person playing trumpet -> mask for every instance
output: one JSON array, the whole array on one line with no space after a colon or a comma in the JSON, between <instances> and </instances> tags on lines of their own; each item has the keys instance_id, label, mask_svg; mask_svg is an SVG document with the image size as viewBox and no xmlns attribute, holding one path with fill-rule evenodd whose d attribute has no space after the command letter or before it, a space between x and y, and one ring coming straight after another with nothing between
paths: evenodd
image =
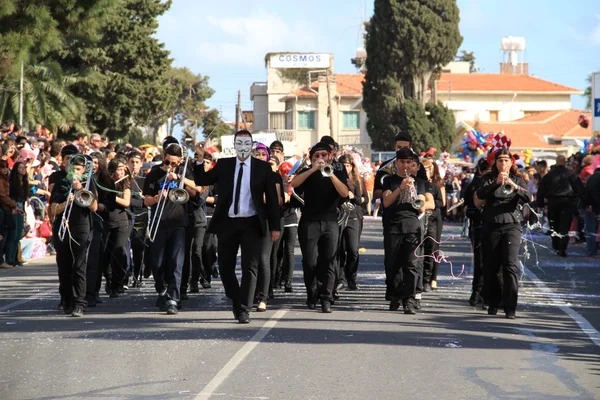
<instances>
[{"instance_id":1,"label":"person playing trumpet","mask_svg":"<svg viewBox=\"0 0 600 400\"><path fill-rule=\"evenodd\" d=\"M337 208L341 198L346 199L349 195L349 190L347 184L348 177L344 168L335 171L331 165L333 159L330 146L326 143L320 142L311 148L309 155L311 159L311 167L303 171L299 171L291 182L291 186L304 194L304 207L298 229L298 236L303 257L302 263L307 294L307 307L313 310L320 299L322 312L330 314L336 276L335 263L339 234L339 228L337 222Z\"/></svg>"},{"instance_id":2,"label":"person playing trumpet","mask_svg":"<svg viewBox=\"0 0 600 400\"><path fill-rule=\"evenodd\" d=\"M383 188L383 205L386 210L383 217L384 235L384 260L386 275L386 300L390 301L389 310L396 311L402 303L404 314L415 314L417 281L421 275L419 270L421 265L418 261L415 251L421 240L421 224L418 216L426 211L435 209L435 204L431 187L426 180L416 177L412 177L409 172L414 162L414 153L408 148L400 148L396 153L396 174L384 180Z\"/></svg>"},{"instance_id":3,"label":"person playing trumpet","mask_svg":"<svg viewBox=\"0 0 600 400\"><path fill-rule=\"evenodd\" d=\"M191 176L191 174L182 170L182 162L187 155L183 153L183 149L173 137L167 137L164 142L163 163L153 167L146 177L143 190L144 204L152 209L150 223L152 236L154 231L153 243L149 246L146 262L150 265L155 282L155 289L158 294L156 305L160 310L172 315L177 314L180 303L180 292L182 272L185 254L185 234L188 222L188 206L183 202L174 202L168 197L169 192L180 187L181 182L185 183L184 188L191 197L195 196L197 191L194 181L181 175Z\"/></svg>"},{"instance_id":4,"label":"person playing trumpet","mask_svg":"<svg viewBox=\"0 0 600 400\"><path fill-rule=\"evenodd\" d=\"M82 177L87 173L87 179L91 179L92 170L86 171L86 164L92 165L83 157L89 157L78 154L77 148L73 145L66 145L61 151L64 166L58 171L53 173L49 179L51 195L49 210L49 217L54 220L53 225L53 236L56 241L55 248L59 279L59 290L64 313L76 317L82 317L86 304L86 272L87 256L92 237L92 215L98 208L96 188L92 181L88 190L94 195L94 199L88 207L82 207L74 201L77 192L83 190ZM66 223L66 234L61 241L60 237L61 225ZM71 211L67 213L69 219L64 219L63 214L71 207Z\"/></svg>"}]
</instances>

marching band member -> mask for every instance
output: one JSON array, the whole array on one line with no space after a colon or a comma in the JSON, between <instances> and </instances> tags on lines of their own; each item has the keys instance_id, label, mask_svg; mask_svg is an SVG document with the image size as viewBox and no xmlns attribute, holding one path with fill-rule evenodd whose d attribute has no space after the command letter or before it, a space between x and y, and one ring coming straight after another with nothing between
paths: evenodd
<instances>
[{"instance_id":1,"label":"marching band member","mask_svg":"<svg viewBox=\"0 0 600 400\"><path fill-rule=\"evenodd\" d=\"M165 139L162 164L153 167L146 177L143 190L145 206L152 207L151 221L158 225L158 227L152 226L157 231L153 242L149 247L146 259L154 277L155 283L155 289L158 294L156 305L161 310L170 315L177 314L181 299L180 297L181 277L185 254L185 233L188 222L187 204L171 201L168 197L168 192L179 187L181 180L185 182L185 189L192 198L196 194L194 182L184 176L179 176L182 172L178 170L185 155L178 144ZM160 201L164 211L160 211L157 206Z\"/></svg>"},{"instance_id":2,"label":"marching band member","mask_svg":"<svg viewBox=\"0 0 600 400\"><path fill-rule=\"evenodd\" d=\"M390 303L390 310L394 311L398 309L402 301L404 314L415 314L417 282L420 275L419 264L415 253L421 237L419 215L435 207L434 199L430 187L426 181L417 177L411 177L409 172L414 162L414 153L408 148L404 147L397 151L395 165L397 173L385 179L383 187L383 204L385 211L383 218L386 280L386 298ZM423 204L420 208L416 209L416 200L420 200Z\"/></svg>"},{"instance_id":3,"label":"marching band member","mask_svg":"<svg viewBox=\"0 0 600 400\"><path fill-rule=\"evenodd\" d=\"M54 219L53 230L53 236L56 240L56 258L59 275L59 292L64 303L63 310L66 314L70 314L74 317L82 317L86 303L86 265L88 250L91 241L92 213L96 212L98 205L97 200L93 200L89 207L81 207L74 202L75 193L85 188L80 179L87 173L87 179L92 179L92 170L86 171L86 161L84 156L78 154L77 148L72 145L67 145L61 151L64 168L52 174L49 180L51 186L50 217ZM66 223L66 232L63 240L60 239L59 231L61 226ZM97 193L94 183L90 183L89 189L97 199ZM70 212L63 217L67 204L72 207ZM72 177L72 181L68 181L68 176ZM71 186L73 190L70 194Z\"/></svg>"},{"instance_id":4,"label":"marching band member","mask_svg":"<svg viewBox=\"0 0 600 400\"><path fill-rule=\"evenodd\" d=\"M360 178L358 174L358 170L351 156L347 154L340 157L339 161L343 164L346 172L353 184L353 190L349 190L349 200L354 206L353 210L349 212L347 223L342 228L341 236L342 234L341 245L339 250L340 260L340 268L343 272L349 289L353 291L358 289L356 281L359 259L359 247L361 223L362 217L361 208L362 202L363 204Z\"/></svg>"},{"instance_id":5,"label":"marching band member","mask_svg":"<svg viewBox=\"0 0 600 400\"><path fill-rule=\"evenodd\" d=\"M105 258L110 269L110 298L115 298L119 296L119 293L123 293L123 287L127 282L127 260L128 256L127 252L130 233L130 221L127 210L131 202L131 183L125 159L117 157L109 162L108 167L108 172L114 183L116 191L120 193L115 197L115 207L108 212L108 232L106 242L106 253Z\"/></svg>"},{"instance_id":6,"label":"marching band member","mask_svg":"<svg viewBox=\"0 0 600 400\"><path fill-rule=\"evenodd\" d=\"M339 233L339 227L337 223L337 207L340 200L348 197L347 176L345 169L335 170L331 164L333 160L331 148L327 143L319 142L311 148L309 153L311 160L311 165L310 169L298 173L291 182L291 186L303 192L305 202L302 215L298 229L298 235L303 258L304 279L307 292L307 304L310 309L314 309L317 302L320 298L322 312L330 314L336 276L335 263ZM321 170L327 163L330 167L330 173ZM321 284L318 288L317 281Z\"/></svg>"},{"instance_id":7,"label":"marching band member","mask_svg":"<svg viewBox=\"0 0 600 400\"><path fill-rule=\"evenodd\" d=\"M218 247L217 236L213 233L206 231L202 251L202 265L204 269L204 273L200 275L200 284L204 289L208 289L212 287L211 283L212 279L218 277L218 270L216 265L217 259L217 251ZM217 190L217 185L209 185L207 192L207 196L205 200L207 216L207 226L212 218L218 197ZM205 152L203 161L206 172L213 168L216 162L209 152ZM190 290L193 294L199 292L199 286L193 283L190 286Z\"/></svg>"},{"instance_id":8,"label":"marching band member","mask_svg":"<svg viewBox=\"0 0 600 400\"><path fill-rule=\"evenodd\" d=\"M252 143L252 134L246 130L239 130L234 136L235 158L221 158L210 171L205 171L203 162L204 150L204 143L199 143L196 148L198 160L194 170L196 184L204 186L218 184L219 199L207 231L217 233L218 245L219 269L226 295L232 300L234 317L242 324L250 322L250 311L253 303L262 239L269 235L273 242L280 237L280 218L278 197L272 178L272 171L268 163L251 157ZM241 246L242 278L241 289L235 273L237 253Z\"/></svg>"},{"instance_id":9,"label":"marching band member","mask_svg":"<svg viewBox=\"0 0 600 400\"><path fill-rule=\"evenodd\" d=\"M433 161L428 159L423 159L422 163L432 190L432 194L435 204L435 208L427 212L424 218L428 218L426 225L425 237L429 236L431 239L424 241L424 255L426 256L423 261L423 291L426 292L437 289L437 278L439 267L439 262L433 257L439 248L439 244L442 232L443 222L441 210L445 205L445 191L442 178L441 178L437 164Z\"/></svg>"},{"instance_id":10,"label":"marching band member","mask_svg":"<svg viewBox=\"0 0 600 400\"><path fill-rule=\"evenodd\" d=\"M297 211L300 205L297 199L292 196L292 188L290 182L291 179L288 175L292 167L290 163L285 162L280 167L280 173L284 182L287 183L287 190L284 190L285 194L285 201L282 212L284 229L282 234L281 257L281 282L286 293L293 293L293 288L292 284L295 264L295 246L298 234L298 224L299 220Z\"/></svg>"},{"instance_id":11,"label":"marching band member","mask_svg":"<svg viewBox=\"0 0 600 400\"><path fill-rule=\"evenodd\" d=\"M472 292L469 300L469 304L474 307L481 302L483 309L486 309L483 289L484 281L483 253L482 238L482 220L481 209L475 205L474 198L475 194L483 183L482 177L486 175L490 170L490 165L486 159L482 157L477 164L475 176L465 190L465 195L466 215L470 220L469 238L472 245L474 267L473 272Z\"/></svg>"},{"instance_id":12,"label":"marching band member","mask_svg":"<svg viewBox=\"0 0 600 400\"><path fill-rule=\"evenodd\" d=\"M142 273L144 254L146 247L146 235L148 220L148 216L147 207L144 206L144 199L142 195L145 180L144 171L142 171L143 162L143 157L140 152L134 150L127 155L127 163L131 176L131 195L130 210L133 216L132 227L130 238L130 245L132 257L132 268L133 280L132 287L142 287ZM149 277L150 269L148 268L148 275L143 278Z\"/></svg>"},{"instance_id":13,"label":"marching band member","mask_svg":"<svg viewBox=\"0 0 600 400\"><path fill-rule=\"evenodd\" d=\"M485 279L484 283L485 299L489 302L488 315L496 315L501 302L507 319L515 319L518 297L518 254L521 241L522 229L521 225L522 215L519 206L529 201L529 194L526 188L526 184L513 161L509 148L505 147L495 151L490 173L483 177L485 183L476 191L475 205L480 206L485 202L482 215L483 221L483 229L482 233L485 271Z\"/></svg>"}]
</instances>

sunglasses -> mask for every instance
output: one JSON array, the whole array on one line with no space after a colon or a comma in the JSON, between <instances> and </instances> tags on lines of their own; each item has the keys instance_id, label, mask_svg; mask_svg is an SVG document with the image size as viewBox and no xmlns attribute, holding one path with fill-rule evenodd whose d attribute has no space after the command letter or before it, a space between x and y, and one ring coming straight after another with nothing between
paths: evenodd
<instances>
[{"instance_id":1,"label":"sunglasses","mask_svg":"<svg viewBox=\"0 0 600 400\"><path fill-rule=\"evenodd\" d=\"M175 167L179 165L179 161L174 161L170 162L166 160L164 162L163 160L163 165L173 167Z\"/></svg>"},{"instance_id":2,"label":"sunglasses","mask_svg":"<svg viewBox=\"0 0 600 400\"><path fill-rule=\"evenodd\" d=\"M329 156L329 153L325 151L321 151L323 152L315 152L313 155L313 157L320 158L325 158Z\"/></svg>"}]
</instances>

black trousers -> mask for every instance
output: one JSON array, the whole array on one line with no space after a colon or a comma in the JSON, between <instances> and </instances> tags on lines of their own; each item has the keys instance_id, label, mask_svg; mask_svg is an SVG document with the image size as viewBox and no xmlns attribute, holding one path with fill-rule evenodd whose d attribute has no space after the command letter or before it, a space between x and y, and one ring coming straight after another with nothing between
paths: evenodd
<instances>
[{"instance_id":1,"label":"black trousers","mask_svg":"<svg viewBox=\"0 0 600 400\"><path fill-rule=\"evenodd\" d=\"M92 239L91 237L90 246L88 252L88 256L86 270L86 295L88 298L95 297L99 292L102 276L104 261L104 248L105 238L101 222L98 226L94 225L94 228L91 233Z\"/></svg>"},{"instance_id":2,"label":"black trousers","mask_svg":"<svg viewBox=\"0 0 600 400\"><path fill-rule=\"evenodd\" d=\"M338 225L338 238L334 260L334 270L336 275L335 282L336 287L339 283L344 284L346 280L343 269L344 271L343 265L340 259L341 254L342 240L342 234L343 226Z\"/></svg>"},{"instance_id":3,"label":"black trousers","mask_svg":"<svg viewBox=\"0 0 600 400\"><path fill-rule=\"evenodd\" d=\"M272 247L270 255L270 268L271 274L270 278L269 293L271 294L276 286L278 280L280 280L281 272L278 256L281 244L283 237L284 229L283 218L280 221L280 235L277 240L272 242Z\"/></svg>"},{"instance_id":4,"label":"black trousers","mask_svg":"<svg viewBox=\"0 0 600 400\"><path fill-rule=\"evenodd\" d=\"M173 228L159 228L155 238L154 242L150 244L146 261L152 271L155 281L155 289L157 293L164 294L167 300L178 302L180 301L180 296L181 278L184 260L185 246L185 227L175 227Z\"/></svg>"},{"instance_id":5,"label":"black trousers","mask_svg":"<svg viewBox=\"0 0 600 400\"><path fill-rule=\"evenodd\" d=\"M282 251L282 269L281 278L283 282L290 283L293 281L293 275L295 264L295 247L296 241L298 234L298 226L288 226L283 228Z\"/></svg>"},{"instance_id":6,"label":"black trousers","mask_svg":"<svg viewBox=\"0 0 600 400\"><path fill-rule=\"evenodd\" d=\"M106 240L105 259L107 262L110 272L111 280L110 284L111 290L115 291L119 289L126 283L127 277L127 273L128 245L131 229L129 225L117 226L119 227L108 228L108 232Z\"/></svg>"},{"instance_id":7,"label":"black trousers","mask_svg":"<svg viewBox=\"0 0 600 400\"><path fill-rule=\"evenodd\" d=\"M307 291L307 304L315 304L319 298L322 300L333 301L333 292L336 279L335 262L340 230L336 221L306 221L301 218L298 229L298 237L303 258L302 260L305 286Z\"/></svg>"},{"instance_id":8,"label":"black trousers","mask_svg":"<svg viewBox=\"0 0 600 400\"><path fill-rule=\"evenodd\" d=\"M202 253L202 263L205 271L204 273L204 277L208 283L211 283L212 275L216 268L218 242L216 234L206 232L204 238Z\"/></svg>"},{"instance_id":9,"label":"black trousers","mask_svg":"<svg viewBox=\"0 0 600 400\"><path fill-rule=\"evenodd\" d=\"M485 298L483 290L484 282L483 250L482 237L482 226L472 220L470 225L469 236L472 246L474 267L473 271L472 294L475 298L480 297Z\"/></svg>"},{"instance_id":10,"label":"black trousers","mask_svg":"<svg viewBox=\"0 0 600 400\"><path fill-rule=\"evenodd\" d=\"M133 227L131 233L130 240L133 275L135 279L140 279L142 276L142 272L144 256L147 246L146 241L147 219L145 215L135 216Z\"/></svg>"},{"instance_id":11,"label":"black trousers","mask_svg":"<svg viewBox=\"0 0 600 400\"><path fill-rule=\"evenodd\" d=\"M204 243L204 239L206 231L206 226L191 226L186 229L186 238L183 268L181 282L181 294L187 294L188 283L198 283L200 279L206 280L205 273L202 261L202 252ZM190 273L191 275L191 282L190 279Z\"/></svg>"},{"instance_id":12,"label":"black trousers","mask_svg":"<svg viewBox=\"0 0 600 400\"><path fill-rule=\"evenodd\" d=\"M518 293L518 279L519 275L518 260L518 254L521 241L521 236L522 232L520 224L510 223L512 224L484 224L482 235L483 241L484 269L485 279L484 283L485 297L489 304L489 308L498 308L502 301L505 312L513 312L517 309Z\"/></svg>"},{"instance_id":13,"label":"black trousers","mask_svg":"<svg viewBox=\"0 0 600 400\"><path fill-rule=\"evenodd\" d=\"M348 283L356 283L357 272L359 261L359 255L360 221L357 219L349 219L345 228L343 229L342 234L340 252L340 265L344 272L345 278Z\"/></svg>"},{"instance_id":14,"label":"black trousers","mask_svg":"<svg viewBox=\"0 0 600 400\"><path fill-rule=\"evenodd\" d=\"M230 218L225 222L226 230L218 235L218 247L219 269L226 296L232 300L234 308L248 312L251 310L257 281L257 272L260 260L261 248L263 241L263 236L261 235L260 222L257 216L247 218ZM241 287L236 275L236 266L237 252L241 246L241 266L242 272Z\"/></svg>"},{"instance_id":15,"label":"black trousers","mask_svg":"<svg viewBox=\"0 0 600 400\"><path fill-rule=\"evenodd\" d=\"M58 240L58 230L61 222L61 218L57 218L53 225L53 235L57 238L55 247L59 281L59 291L61 298L67 305L84 307L87 305L86 298L86 267L88 251L91 240L91 233L89 229L81 229L81 227L71 225L63 241Z\"/></svg>"},{"instance_id":16,"label":"black trousers","mask_svg":"<svg viewBox=\"0 0 600 400\"><path fill-rule=\"evenodd\" d=\"M401 300L404 302L414 302L415 296L417 292L417 283L420 275L419 268L419 261L415 255L415 251L421 240L421 233L396 233L384 232L384 249L385 253L384 260L386 276L386 301Z\"/></svg>"},{"instance_id":17,"label":"black trousers","mask_svg":"<svg viewBox=\"0 0 600 400\"><path fill-rule=\"evenodd\" d=\"M569 239L568 235L570 226L574 217L576 210L572 203L569 199L548 199L548 214L549 224L552 230L563 237L552 236L552 246L554 250L566 251L568 245Z\"/></svg>"},{"instance_id":18,"label":"black trousers","mask_svg":"<svg viewBox=\"0 0 600 400\"><path fill-rule=\"evenodd\" d=\"M272 277L271 267L270 269L271 254L273 247L273 242L270 235L262 238L260 246L260 253L259 262L257 270L257 283L255 291L255 297L260 301L267 302L269 292L273 293L271 288L270 290L270 285Z\"/></svg>"},{"instance_id":19,"label":"black trousers","mask_svg":"<svg viewBox=\"0 0 600 400\"><path fill-rule=\"evenodd\" d=\"M439 263L433 257L439 249L439 244L441 237L443 222L441 218L429 217L425 237L429 236L431 238L424 241L423 248L423 252L426 257L423 258L423 284L431 284L431 280L436 282L439 270Z\"/></svg>"}]
</instances>

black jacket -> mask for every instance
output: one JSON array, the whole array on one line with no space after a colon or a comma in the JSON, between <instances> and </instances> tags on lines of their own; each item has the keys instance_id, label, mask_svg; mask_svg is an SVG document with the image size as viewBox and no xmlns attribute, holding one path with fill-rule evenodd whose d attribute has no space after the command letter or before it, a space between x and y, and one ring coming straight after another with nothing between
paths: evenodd
<instances>
[{"instance_id":1,"label":"black jacket","mask_svg":"<svg viewBox=\"0 0 600 400\"><path fill-rule=\"evenodd\" d=\"M543 207L547 200L552 200L569 201L575 204L577 200L582 199L584 192L584 188L582 183L576 175L568 170L567 167L557 165L548 172L542 179L539 186L536 199L539 207Z\"/></svg>"},{"instance_id":2,"label":"black jacket","mask_svg":"<svg viewBox=\"0 0 600 400\"><path fill-rule=\"evenodd\" d=\"M596 168L593 174L587 179L586 183L586 187L585 206L592 206L593 213L600 214L600 168Z\"/></svg>"},{"instance_id":3,"label":"black jacket","mask_svg":"<svg viewBox=\"0 0 600 400\"><path fill-rule=\"evenodd\" d=\"M208 227L208 232L218 234L227 232L228 211L233 200L236 157L219 159L212 170L205 172L203 162L197 163L194 168L195 183L199 186L207 186L218 184L219 196L214 212ZM274 227L273 231L278 231L280 226L280 209L276 189L272 177L272 170L269 163L251 157L251 172L250 183L252 200L260 222L262 236L267 234L267 220L270 227Z\"/></svg>"},{"instance_id":4,"label":"black jacket","mask_svg":"<svg viewBox=\"0 0 600 400\"><path fill-rule=\"evenodd\" d=\"M520 223L522 220L522 214L519 205L524 204L529 202L530 195L526 188L526 182L521 178L510 175L510 179L517 184L521 189L515 190L510 194L506 195L502 192L502 186L496 183L498 174L487 174L482 177L483 183L476 193L478 198L486 201L482 215L484 223Z\"/></svg>"}]
</instances>

